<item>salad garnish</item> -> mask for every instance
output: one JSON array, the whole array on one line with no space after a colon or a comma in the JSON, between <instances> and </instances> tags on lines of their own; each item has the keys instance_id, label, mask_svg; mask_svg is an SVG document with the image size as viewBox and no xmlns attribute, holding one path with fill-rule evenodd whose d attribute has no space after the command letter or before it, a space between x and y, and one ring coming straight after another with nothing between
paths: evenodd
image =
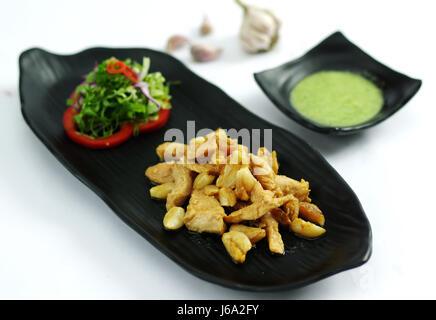
<instances>
[{"instance_id":1,"label":"salad garnish","mask_svg":"<svg viewBox=\"0 0 436 320\"><path fill-rule=\"evenodd\" d=\"M72 140L86 145L82 140L90 139L99 140L110 137L121 131L122 127L127 125L132 127L132 133L154 130L164 125L168 121L171 96L169 92L170 85L160 72L149 72L150 62L149 57L143 57L142 65L130 59L122 61L112 57L95 66L95 68L85 76L83 81L76 88L71 96L67 101L68 109L64 116L72 117L73 125L69 120L69 127L64 127L71 138L72 124L76 136L83 136ZM97 144L94 140L92 145Z\"/></svg>"}]
</instances>

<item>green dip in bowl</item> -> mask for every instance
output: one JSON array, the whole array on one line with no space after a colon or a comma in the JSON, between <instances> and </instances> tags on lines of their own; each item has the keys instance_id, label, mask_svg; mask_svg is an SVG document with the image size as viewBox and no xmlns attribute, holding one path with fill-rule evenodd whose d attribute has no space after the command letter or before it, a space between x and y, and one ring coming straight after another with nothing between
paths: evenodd
<instances>
[{"instance_id":1,"label":"green dip in bowl","mask_svg":"<svg viewBox=\"0 0 436 320\"><path fill-rule=\"evenodd\" d=\"M290 100L295 109L302 115L310 120L326 126L339 127L345 127L357 125L365 122L376 116L382 108L384 103L384 99L382 91L372 82L359 74L346 71L319 71L304 78L296 84L290 93Z\"/></svg>"}]
</instances>

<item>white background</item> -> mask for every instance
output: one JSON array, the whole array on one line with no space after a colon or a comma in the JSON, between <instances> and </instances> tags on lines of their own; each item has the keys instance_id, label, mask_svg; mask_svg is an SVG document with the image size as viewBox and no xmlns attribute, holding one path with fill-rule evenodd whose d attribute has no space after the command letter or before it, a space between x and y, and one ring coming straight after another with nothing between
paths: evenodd
<instances>
[{"instance_id":1,"label":"white background","mask_svg":"<svg viewBox=\"0 0 436 320\"><path fill-rule=\"evenodd\" d=\"M430 1L252 1L257 4L274 8L283 21L280 43L272 52L260 55L248 55L242 51L237 38L242 12L232 1L53 1L9 1L2 5L0 64L0 298L7 299L283 299L434 299L436 261L434 244L436 223L435 196L435 64L434 33L436 24ZM97 196L64 169L27 127L21 115L18 91L18 56L23 50L37 46L56 53L71 54L92 46L164 48L167 38L175 33L182 33L192 38L194 42L218 45L224 50L220 60L204 64L192 63L187 48L174 54L200 75L219 86L250 110L305 139L322 153L357 193L371 223L373 232L373 254L368 263L361 267L341 273L301 289L276 293L256 293L236 291L218 286L196 278L171 261L123 223ZM302 128L278 111L255 84L252 73L269 68L299 56L337 29L374 57L398 71L423 80L422 89L402 110L383 123L358 135L347 137L328 137ZM198 26L206 13L215 27L213 35L202 39L198 35Z\"/></svg>"}]
</instances>

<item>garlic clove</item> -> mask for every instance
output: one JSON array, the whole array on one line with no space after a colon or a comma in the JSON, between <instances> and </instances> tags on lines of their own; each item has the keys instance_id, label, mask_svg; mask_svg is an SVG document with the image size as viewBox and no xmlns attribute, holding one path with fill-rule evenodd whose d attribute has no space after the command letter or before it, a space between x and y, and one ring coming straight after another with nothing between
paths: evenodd
<instances>
[{"instance_id":1,"label":"garlic clove","mask_svg":"<svg viewBox=\"0 0 436 320\"><path fill-rule=\"evenodd\" d=\"M173 35L168 39L167 44L166 50L170 53L182 47L188 43L189 43L189 39L186 37L182 35Z\"/></svg>"},{"instance_id":2,"label":"garlic clove","mask_svg":"<svg viewBox=\"0 0 436 320\"><path fill-rule=\"evenodd\" d=\"M214 60L221 54L222 51L223 50L219 48L211 45L207 45L197 44L199 45L195 45L191 46L191 54L194 61L201 62L206 62Z\"/></svg>"},{"instance_id":3,"label":"garlic clove","mask_svg":"<svg viewBox=\"0 0 436 320\"><path fill-rule=\"evenodd\" d=\"M200 34L204 36L210 34L212 32L213 28L211 23L208 17L206 16L203 21L201 26L200 27Z\"/></svg>"}]
</instances>

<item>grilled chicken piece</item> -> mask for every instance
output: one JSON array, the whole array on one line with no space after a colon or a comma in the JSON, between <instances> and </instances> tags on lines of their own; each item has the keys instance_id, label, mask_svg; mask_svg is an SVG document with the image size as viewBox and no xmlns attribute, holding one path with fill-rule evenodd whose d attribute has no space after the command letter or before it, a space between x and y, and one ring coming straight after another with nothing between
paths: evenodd
<instances>
[{"instance_id":1,"label":"grilled chicken piece","mask_svg":"<svg viewBox=\"0 0 436 320\"><path fill-rule=\"evenodd\" d=\"M304 180L298 181L283 175L277 175L276 174L275 179L276 184L280 187L284 194L292 194L300 201L306 201L309 199L308 196L310 191L308 182Z\"/></svg>"},{"instance_id":2,"label":"grilled chicken piece","mask_svg":"<svg viewBox=\"0 0 436 320\"><path fill-rule=\"evenodd\" d=\"M246 146L239 145L237 139L235 139L227 138L227 141L226 150L224 150L220 143L219 147L222 151L226 151L227 153L227 155L229 155L234 152L234 151L239 149L244 148L248 156L248 148L244 147Z\"/></svg>"},{"instance_id":3,"label":"grilled chicken piece","mask_svg":"<svg viewBox=\"0 0 436 320\"><path fill-rule=\"evenodd\" d=\"M225 131L221 129L219 129L204 136L191 139L187 147L187 157L188 161L193 163L197 162L202 164L209 163L226 163L226 158L228 154L228 140Z\"/></svg>"},{"instance_id":4,"label":"grilled chicken piece","mask_svg":"<svg viewBox=\"0 0 436 320\"><path fill-rule=\"evenodd\" d=\"M184 203L190 194L192 190L193 180L191 171L182 165L174 164L173 168L174 188L168 195L167 198L166 207L167 211L176 206L181 207Z\"/></svg>"},{"instance_id":5,"label":"grilled chicken piece","mask_svg":"<svg viewBox=\"0 0 436 320\"><path fill-rule=\"evenodd\" d=\"M234 188L236 185L236 180L237 172L241 169L241 165L237 164L227 164L224 168L222 172L217 179L216 184L217 186L221 188L221 187Z\"/></svg>"},{"instance_id":6,"label":"grilled chicken piece","mask_svg":"<svg viewBox=\"0 0 436 320\"><path fill-rule=\"evenodd\" d=\"M262 147L258 149L257 154L260 157L265 159L275 174L279 173L278 172L279 166L277 159L277 156L276 151L272 151L272 153L267 149L263 147Z\"/></svg>"},{"instance_id":7,"label":"grilled chicken piece","mask_svg":"<svg viewBox=\"0 0 436 320\"><path fill-rule=\"evenodd\" d=\"M233 151L227 159L226 162L227 163L223 168L215 184L219 187L235 188L236 186L237 174L240 169L245 168L248 170L249 158L246 147L238 145L237 149ZM242 200L248 200L247 198Z\"/></svg>"},{"instance_id":8,"label":"grilled chicken piece","mask_svg":"<svg viewBox=\"0 0 436 320\"><path fill-rule=\"evenodd\" d=\"M279 207L294 199L293 195L288 195L276 198L274 192L264 189L261 184L251 173L247 167L239 170L237 177L237 183L236 194L238 194L238 188L240 187L248 193L252 202L252 204L231 213L229 216L225 217L225 221L229 223L238 223L244 220L255 220L260 218L271 210Z\"/></svg>"},{"instance_id":9,"label":"grilled chicken piece","mask_svg":"<svg viewBox=\"0 0 436 320\"><path fill-rule=\"evenodd\" d=\"M227 223L237 223L241 222L245 220L256 220L269 211L267 207L266 209L261 203L257 202L258 203L253 203L243 208L233 212L228 216L224 218Z\"/></svg>"},{"instance_id":10,"label":"grilled chicken piece","mask_svg":"<svg viewBox=\"0 0 436 320\"><path fill-rule=\"evenodd\" d=\"M208 145L209 150L207 154L211 163L220 163L225 164L227 156L231 154L235 150L236 150L238 145L237 140L232 139L228 138L225 130L220 128L210 133L204 137L206 141L204 143Z\"/></svg>"},{"instance_id":11,"label":"grilled chicken piece","mask_svg":"<svg viewBox=\"0 0 436 320\"><path fill-rule=\"evenodd\" d=\"M277 154L275 150L273 150L272 153L272 164L271 166L273 170L276 173L274 174L278 174L279 166L278 160L277 158Z\"/></svg>"},{"instance_id":12,"label":"grilled chicken piece","mask_svg":"<svg viewBox=\"0 0 436 320\"><path fill-rule=\"evenodd\" d=\"M325 220L324 216L322 212L315 204L306 202L300 202L299 207L299 215L304 218L312 222L314 222L322 226L324 225Z\"/></svg>"},{"instance_id":13,"label":"grilled chicken piece","mask_svg":"<svg viewBox=\"0 0 436 320\"><path fill-rule=\"evenodd\" d=\"M214 131L214 135L216 139L217 144L221 150L229 154L228 146L232 143L236 142L237 145L237 141L235 141L227 137L227 135L226 131L220 128Z\"/></svg>"},{"instance_id":14,"label":"grilled chicken piece","mask_svg":"<svg viewBox=\"0 0 436 320\"><path fill-rule=\"evenodd\" d=\"M186 157L189 163L195 163L196 161L196 153L198 148L206 141L206 137L204 137L200 136L202 137L197 137L190 140L187 146L187 152Z\"/></svg>"},{"instance_id":15,"label":"grilled chicken piece","mask_svg":"<svg viewBox=\"0 0 436 320\"><path fill-rule=\"evenodd\" d=\"M253 174L260 183L265 190L270 190L274 192L278 196L282 196L283 192L277 184L276 181L276 175L271 167L265 158L250 154L251 158L251 163L250 163Z\"/></svg>"},{"instance_id":16,"label":"grilled chicken piece","mask_svg":"<svg viewBox=\"0 0 436 320\"><path fill-rule=\"evenodd\" d=\"M222 129L217 129L214 133L213 139L214 138L215 138L216 146L217 147L214 154L211 155L210 160L211 163L216 163L225 164L227 160L227 156L231 153L233 146L234 148L234 143L232 143L231 139L228 138L226 132ZM212 136L211 134L211 138L212 140ZM237 146L237 141L236 144Z\"/></svg>"},{"instance_id":17,"label":"grilled chicken piece","mask_svg":"<svg viewBox=\"0 0 436 320\"><path fill-rule=\"evenodd\" d=\"M276 186L275 178L275 174L271 167L268 163L264 157L260 157L252 154L250 154L251 163L250 163L253 175L255 176L266 190L273 190Z\"/></svg>"},{"instance_id":18,"label":"grilled chicken piece","mask_svg":"<svg viewBox=\"0 0 436 320\"><path fill-rule=\"evenodd\" d=\"M174 182L173 169L174 165L175 164L166 162L162 162L157 164L146 169L145 174L149 180L150 179L153 182L158 184L162 184L172 182Z\"/></svg>"},{"instance_id":19,"label":"grilled chicken piece","mask_svg":"<svg viewBox=\"0 0 436 320\"><path fill-rule=\"evenodd\" d=\"M210 163L211 158L216 154L218 147L217 142L215 137L215 133L213 133L206 136L206 140L203 143L195 144L195 157L196 161L202 164L206 163Z\"/></svg>"},{"instance_id":20,"label":"grilled chicken piece","mask_svg":"<svg viewBox=\"0 0 436 320\"><path fill-rule=\"evenodd\" d=\"M223 219L226 215L224 210L214 196L209 196L205 194L200 190L193 190L184 219L185 226L190 230L201 233L202 232L206 232L219 234L223 234L226 229L226 225Z\"/></svg>"},{"instance_id":21,"label":"grilled chicken piece","mask_svg":"<svg viewBox=\"0 0 436 320\"><path fill-rule=\"evenodd\" d=\"M173 142L165 142L160 145L156 148L156 152L160 160L172 161L176 161L182 158L186 155L187 150L187 146L184 144Z\"/></svg>"},{"instance_id":22,"label":"grilled chicken piece","mask_svg":"<svg viewBox=\"0 0 436 320\"><path fill-rule=\"evenodd\" d=\"M290 228L292 223L290 218L288 214L286 212L279 208L274 208L276 209L272 209L270 212L272 215L280 225Z\"/></svg>"},{"instance_id":23,"label":"grilled chicken piece","mask_svg":"<svg viewBox=\"0 0 436 320\"><path fill-rule=\"evenodd\" d=\"M264 190L262 186L259 182L260 181L256 181L250 193L250 199L253 203L257 202L261 202L264 201L264 198L272 198L274 197L274 193L272 191L268 190Z\"/></svg>"},{"instance_id":24,"label":"grilled chicken piece","mask_svg":"<svg viewBox=\"0 0 436 320\"><path fill-rule=\"evenodd\" d=\"M239 210L251 204L249 203L251 202L241 201L238 200L235 205L234 205L232 209L235 210L233 211Z\"/></svg>"},{"instance_id":25,"label":"grilled chicken piece","mask_svg":"<svg viewBox=\"0 0 436 320\"><path fill-rule=\"evenodd\" d=\"M231 150L231 152L228 157L226 161L227 164L237 164L247 166L250 164L250 155L248 152L248 148L245 146L241 145L237 145L234 150Z\"/></svg>"},{"instance_id":26,"label":"grilled chicken piece","mask_svg":"<svg viewBox=\"0 0 436 320\"><path fill-rule=\"evenodd\" d=\"M290 201L285 204L284 207L286 213L289 217L291 221L295 220L298 216L299 215L300 205L299 207L300 201L294 196L292 196Z\"/></svg>"},{"instance_id":27,"label":"grilled chicken piece","mask_svg":"<svg viewBox=\"0 0 436 320\"><path fill-rule=\"evenodd\" d=\"M219 175L221 171L221 166L217 164L205 163L206 164L192 163L187 163L183 165L189 169L195 172L200 173L206 173L215 175Z\"/></svg>"},{"instance_id":28,"label":"grilled chicken piece","mask_svg":"<svg viewBox=\"0 0 436 320\"><path fill-rule=\"evenodd\" d=\"M271 192L266 189L264 195L261 200L254 202L250 205L239 210L233 212L228 216L224 217L224 220L228 223L238 223L245 220L255 220L260 218L271 210L280 207L291 199L292 195L288 195L283 197L278 198L274 198Z\"/></svg>"},{"instance_id":29,"label":"grilled chicken piece","mask_svg":"<svg viewBox=\"0 0 436 320\"><path fill-rule=\"evenodd\" d=\"M271 213L268 213L263 216L262 217L262 221L266 226L266 232L270 251L274 253L280 254L284 254L284 244L281 236L278 229L278 223Z\"/></svg>"},{"instance_id":30,"label":"grilled chicken piece","mask_svg":"<svg viewBox=\"0 0 436 320\"><path fill-rule=\"evenodd\" d=\"M186 163L190 168L192 170L200 173L205 172L212 174L220 174L227 160L227 138L219 137L220 128L216 131L211 133L204 137L198 137L190 140L187 149ZM223 142L219 140L223 138Z\"/></svg>"},{"instance_id":31,"label":"grilled chicken piece","mask_svg":"<svg viewBox=\"0 0 436 320\"><path fill-rule=\"evenodd\" d=\"M241 224L232 224L230 228L229 227L229 231L238 231L244 233L250 240L252 244L253 244L261 240L266 236L266 232L264 229L256 227L252 227Z\"/></svg>"}]
</instances>

